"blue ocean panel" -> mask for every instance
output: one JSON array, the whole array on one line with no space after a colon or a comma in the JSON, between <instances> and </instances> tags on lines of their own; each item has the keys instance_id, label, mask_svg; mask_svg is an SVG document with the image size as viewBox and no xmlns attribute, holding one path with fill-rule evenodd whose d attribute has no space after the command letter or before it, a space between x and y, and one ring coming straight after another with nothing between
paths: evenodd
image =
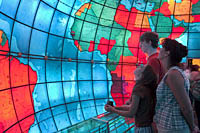
<instances>
[{"instance_id":1,"label":"blue ocean panel","mask_svg":"<svg viewBox=\"0 0 200 133\"><path fill-rule=\"evenodd\" d=\"M83 111L84 116L86 120L97 115L96 110L95 103L94 105L94 100L90 100L88 101L82 101L81 103Z\"/></svg>"},{"instance_id":2,"label":"blue ocean panel","mask_svg":"<svg viewBox=\"0 0 200 133\"><path fill-rule=\"evenodd\" d=\"M77 68L76 70L77 66L77 62L73 61L69 62L70 61L63 61L62 64L62 81L73 81L77 80Z\"/></svg>"},{"instance_id":3,"label":"blue ocean panel","mask_svg":"<svg viewBox=\"0 0 200 133\"><path fill-rule=\"evenodd\" d=\"M51 6L55 8L56 8L56 6L58 2L58 0L41 0L45 3L46 3Z\"/></svg>"},{"instance_id":4,"label":"blue ocean panel","mask_svg":"<svg viewBox=\"0 0 200 133\"><path fill-rule=\"evenodd\" d=\"M107 78L107 73L106 64L101 64L95 63L93 66L93 80L105 80L106 82Z\"/></svg>"},{"instance_id":5,"label":"blue ocean panel","mask_svg":"<svg viewBox=\"0 0 200 133\"><path fill-rule=\"evenodd\" d=\"M80 63L79 61L78 66L78 80L92 80L92 76L90 75L92 75L91 70L92 72L92 64L90 62L86 63Z\"/></svg>"},{"instance_id":6,"label":"blue ocean panel","mask_svg":"<svg viewBox=\"0 0 200 133\"><path fill-rule=\"evenodd\" d=\"M200 50L190 50L188 53L188 58L200 58Z\"/></svg>"},{"instance_id":7,"label":"blue ocean panel","mask_svg":"<svg viewBox=\"0 0 200 133\"><path fill-rule=\"evenodd\" d=\"M108 90L109 92L108 88L107 81L93 81L93 87L95 99L104 98L108 98Z\"/></svg>"},{"instance_id":8,"label":"blue ocean panel","mask_svg":"<svg viewBox=\"0 0 200 133\"><path fill-rule=\"evenodd\" d=\"M16 12L19 2L19 0L13 0L15 1L11 0L3 0L0 6L0 11L12 18L14 18L16 14Z\"/></svg>"},{"instance_id":9,"label":"blue ocean panel","mask_svg":"<svg viewBox=\"0 0 200 133\"><path fill-rule=\"evenodd\" d=\"M67 104L68 111L70 118L70 119L73 125L74 124L75 124L84 120L84 117L82 113L82 109L80 103L78 102L74 102L76 103Z\"/></svg>"},{"instance_id":10,"label":"blue ocean panel","mask_svg":"<svg viewBox=\"0 0 200 133\"><path fill-rule=\"evenodd\" d=\"M69 16L62 13L58 11L55 11L55 13L53 17L53 20L51 26L50 33L58 35L64 37L64 35L67 25L69 17Z\"/></svg>"},{"instance_id":11,"label":"blue ocean panel","mask_svg":"<svg viewBox=\"0 0 200 133\"><path fill-rule=\"evenodd\" d=\"M54 117L62 114L67 112L67 106L64 104L60 104L62 105L58 105L54 107L52 107L52 112Z\"/></svg>"},{"instance_id":12,"label":"blue ocean panel","mask_svg":"<svg viewBox=\"0 0 200 133\"><path fill-rule=\"evenodd\" d=\"M18 11L16 19L21 22L30 26L32 26L34 18L37 8L39 4L39 0L28 0L30 1L25 0L21 0L20 5L18 9Z\"/></svg>"},{"instance_id":13,"label":"blue ocean panel","mask_svg":"<svg viewBox=\"0 0 200 133\"><path fill-rule=\"evenodd\" d=\"M30 64L31 62L34 66L35 67L31 69L35 69L33 70L37 72L37 83L45 83L46 82L45 75L46 77L45 72L45 68L46 70L45 64L45 60L43 59L35 59L31 58L30 60Z\"/></svg>"},{"instance_id":14,"label":"blue ocean panel","mask_svg":"<svg viewBox=\"0 0 200 133\"><path fill-rule=\"evenodd\" d=\"M76 102L80 100L79 97L79 93L78 95L79 91L78 93L77 82L76 81L73 81L69 82L64 82L63 85L64 92L66 103Z\"/></svg>"},{"instance_id":15,"label":"blue ocean panel","mask_svg":"<svg viewBox=\"0 0 200 133\"><path fill-rule=\"evenodd\" d=\"M78 1L76 0L61 0L63 1L59 1L61 2L67 6L71 7L74 8L72 7L75 1Z\"/></svg>"},{"instance_id":16,"label":"blue ocean panel","mask_svg":"<svg viewBox=\"0 0 200 133\"><path fill-rule=\"evenodd\" d=\"M11 32L13 25L13 20L8 17L3 15L3 14L0 13L0 29L3 30L6 34L9 40L9 44L10 46L11 38Z\"/></svg>"},{"instance_id":17,"label":"blue ocean panel","mask_svg":"<svg viewBox=\"0 0 200 133\"><path fill-rule=\"evenodd\" d=\"M40 110L46 109L50 107L49 102L48 96L47 95L46 84L36 84L35 89L34 87L34 91L32 95L33 95L33 99L34 103L35 112L42 111ZM41 113L44 111L40 112Z\"/></svg>"},{"instance_id":18,"label":"blue ocean panel","mask_svg":"<svg viewBox=\"0 0 200 133\"><path fill-rule=\"evenodd\" d=\"M24 53L28 54L28 49L29 45L30 35L32 29L31 28L17 22L16 21L14 27L13 32L13 36L16 37L16 43L18 44L13 43L15 44L11 44L11 50L14 52L18 52L20 51L15 51L17 50L13 48L15 47L13 46L17 45L17 48L21 51L20 52ZM13 39L12 42L14 41Z\"/></svg>"},{"instance_id":19,"label":"blue ocean panel","mask_svg":"<svg viewBox=\"0 0 200 133\"><path fill-rule=\"evenodd\" d=\"M42 131L43 132L49 133L50 132L56 132L57 131L54 119L53 118L49 118L47 119L46 119L39 124Z\"/></svg>"},{"instance_id":20,"label":"blue ocean panel","mask_svg":"<svg viewBox=\"0 0 200 133\"><path fill-rule=\"evenodd\" d=\"M68 15L70 15L70 13L72 9L72 7L70 7L70 6L66 4L61 1L60 0L57 7L57 11L58 10Z\"/></svg>"},{"instance_id":21,"label":"blue ocean panel","mask_svg":"<svg viewBox=\"0 0 200 133\"><path fill-rule=\"evenodd\" d=\"M47 82L57 82L61 81L61 61L51 60L47 60L46 63L46 78Z\"/></svg>"},{"instance_id":22,"label":"blue ocean panel","mask_svg":"<svg viewBox=\"0 0 200 133\"><path fill-rule=\"evenodd\" d=\"M89 52L85 51L83 52L78 52L78 59L81 60L88 60L88 61L92 60L92 52ZM88 47L88 43L83 42L83 45L82 46L86 44Z\"/></svg>"},{"instance_id":23,"label":"blue ocean panel","mask_svg":"<svg viewBox=\"0 0 200 133\"><path fill-rule=\"evenodd\" d=\"M36 14L36 18L34 23L34 27L47 32L49 31L51 20L52 22L53 13L55 9L52 8L48 6L42 2L41 2L39 6L39 8Z\"/></svg>"},{"instance_id":24,"label":"blue ocean panel","mask_svg":"<svg viewBox=\"0 0 200 133\"><path fill-rule=\"evenodd\" d=\"M65 39L64 42L63 50L62 55L63 58L68 58L77 59L78 54L78 50L76 46L74 45L74 41L70 39Z\"/></svg>"},{"instance_id":25,"label":"blue ocean panel","mask_svg":"<svg viewBox=\"0 0 200 133\"><path fill-rule=\"evenodd\" d=\"M54 116L55 122L57 126L58 130L58 131L70 126L71 126L71 124L68 116L66 112L61 114L60 114L56 116Z\"/></svg>"},{"instance_id":26,"label":"blue ocean panel","mask_svg":"<svg viewBox=\"0 0 200 133\"><path fill-rule=\"evenodd\" d=\"M45 109L41 111L35 113L37 114L35 116L37 117L38 123L42 123L44 121L53 117L51 113L51 110L48 108Z\"/></svg>"},{"instance_id":27,"label":"blue ocean panel","mask_svg":"<svg viewBox=\"0 0 200 133\"><path fill-rule=\"evenodd\" d=\"M79 88L80 100L82 100L94 99L93 93L92 82L93 81L78 81L78 88L79 86L78 90Z\"/></svg>"},{"instance_id":28,"label":"blue ocean panel","mask_svg":"<svg viewBox=\"0 0 200 133\"><path fill-rule=\"evenodd\" d=\"M46 46L48 34L47 33L36 30L33 29L31 37L30 48L30 54L37 55L45 56Z\"/></svg>"},{"instance_id":29,"label":"blue ocean panel","mask_svg":"<svg viewBox=\"0 0 200 133\"><path fill-rule=\"evenodd\" d=\"M54 36L55 35L50 35L48 40L47 51L47 56L54 57L61 57L62 49L63 41L64 41L62 37Z\"/></svg>"},{"instance_id":30,"label":"blue ocean panel","mask_svg":"<svg viewBox=\"0 0 200 133\"><path fill-rule=\"evenodd\" d=\"M50 103L51 107L63 104L65 103L63 93L62 83L47 83L48 93Z\"/></svg>"},{"instance_id":31,"label":"blue ocean panel","mask_svg":"<svg viewBox=\"0 0 200 133\"><path fill-rule=\"evenodd\" d=\"M96 102L96 106L98 115L103 113L106 112L104 108L105 104L107 103L108 99L96 99L95 102Z\"/></svg>"},{"instance_id":32,"label":"blue ocean panel","mask_svg":"<svg viewBox=\"0 0 200 133\"><path fill-rule=\"evenodd\" d=\"M200 44L199 46L200 38L200 33L189 33L188 47L189 51L191 49L195 49L200 51Z\"/></svg>"}]
</instances>

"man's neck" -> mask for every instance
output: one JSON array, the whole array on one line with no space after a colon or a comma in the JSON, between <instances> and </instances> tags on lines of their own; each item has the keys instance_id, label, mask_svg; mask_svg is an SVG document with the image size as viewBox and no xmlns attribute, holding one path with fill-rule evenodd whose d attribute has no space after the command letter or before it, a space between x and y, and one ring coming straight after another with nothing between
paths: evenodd
<instances>
[{"instance_id":1,"label":"man's neck","mask_svg":"<svg viewBox=\"0 0 200 133\"><path fill-rule=\"evenodd\" d=\"M157 49L150 49L147 53L148 57L149 57L154 54L157 53Z\"/></svg>"}]
</instances>

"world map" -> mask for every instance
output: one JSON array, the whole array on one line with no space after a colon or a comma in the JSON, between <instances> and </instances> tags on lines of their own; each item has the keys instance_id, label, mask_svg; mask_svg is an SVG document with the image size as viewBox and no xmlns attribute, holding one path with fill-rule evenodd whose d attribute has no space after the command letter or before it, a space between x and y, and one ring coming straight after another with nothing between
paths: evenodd
<instances>
[{"instance_id":1,"label":"world map","mask_svg":"<svg viewBox=\"0 0 200 133\"><path fill-rule=\"evenodd\" d=\"M130 96L135 83L133 71L136 69L136 64L140 63L145 64L147 57L141 50L139 46L139 37L146 31L152 31L158 33L160 40L167 37L175 39L188 47L189 51L188 58L195 58L200 56L198 41L200 40L199 34L200 28L200 4L199 0L127 0L32 0L28 1L22 0L0 0L0 87L0 132L58 132L80 122L101 114L105 112L104 107L108 99L114 101L117 106L123 105Z\"/></svg>"}]
</instances>

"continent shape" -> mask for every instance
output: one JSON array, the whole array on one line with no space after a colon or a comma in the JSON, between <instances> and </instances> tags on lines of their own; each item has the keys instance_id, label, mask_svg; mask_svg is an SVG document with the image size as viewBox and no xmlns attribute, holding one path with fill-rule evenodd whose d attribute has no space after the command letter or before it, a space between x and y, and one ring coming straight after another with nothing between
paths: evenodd
<instances>
[{"instance_id":1,"label":"continent shape","mask_svg":"<svg viewBox=\"0 0 200 133\"><path fill-rule=\"evenodd\" d=\"M8 39L7 38L5 34L1 29L0 32L0 54L3 56L0 56L0 89L0 98L1 96L0 105L0 132L7 130L7 132L28 132L28 131L30 127L34 122L34 114L33 103L32 94L34 90L35 85L37 81L37 75L35 71L33 71L31 67L27 65L21 64L19 60L13 57L8 55L9 49Z\"/></svg>"}]
</instances>

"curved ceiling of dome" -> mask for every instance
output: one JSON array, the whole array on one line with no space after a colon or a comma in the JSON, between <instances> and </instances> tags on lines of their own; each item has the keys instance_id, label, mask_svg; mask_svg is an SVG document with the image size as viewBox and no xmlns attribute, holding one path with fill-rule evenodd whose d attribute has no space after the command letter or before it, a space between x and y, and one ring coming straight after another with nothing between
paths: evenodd
<instances>
[{"instance_id":1,"label":"curved ceiling of dome","mask_svg":"<svg viewBox=\"0 0 200 133\"><path fill-rule=\"evenodd\" d=\"M140 34L146 31L153 31L157 32L160 38L170 37L177 40L187 46L189 50L188 58L200 58L200 46L198 42L200 41L200 4L199 0L127 0L0 0L0 104L0 132L56 132L82 121L105 112L104 107L108 99L114 101L116 105L122 105L130 96L134 83L134 77L133 72L136 67L136 63L146 63L146 55L142 53L138 46Z\"/></svg>"}]
</instances>

